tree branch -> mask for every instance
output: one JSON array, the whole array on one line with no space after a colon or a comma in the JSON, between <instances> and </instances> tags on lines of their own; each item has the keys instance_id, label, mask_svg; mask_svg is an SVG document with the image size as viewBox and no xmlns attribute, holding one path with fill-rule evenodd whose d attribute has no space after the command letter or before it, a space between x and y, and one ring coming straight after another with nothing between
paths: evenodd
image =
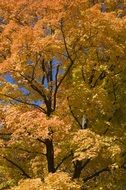
<instances>
[{"instance_id":1,"label":"tree branch","mask_svg":"<svg viewBox=\"0 0 126 190\"><path fill-rule=\"evenodd\" d=\"M25 177L30 178L31 178L30 175L25 172L23 168L13 161L8 158L4 156L1 156L0 154L0 156L10 163L18 169Z\"/></svg>"},{"instance_id":2,"label":"tree branch","mask_svg":"<svg viewBox=\"0 0 126 190\"><path fill-rule=\"evenodd\" d=\"M59 65L58 65L56 70L55 81L55 88L54 97L53 110L55 110L56 106L56 101L57 89L58 77L59 69Z\"/></svg>"},{"instance_id":3,"label":"tree branch","mask_svg":"<svg viewBox=\"0 0 126 190\"><path fill-rule=\"evenodd\" d=\"M73 112L71 107L69 103L69 97L67 97L68 103L69 108L71 113L73 117L80 127L81 129L82 127L82 126L78 119L75 115L74 112Z\"/></svg>"},{"instance_id":4,"label":"tree branch","mask_svg":"<svg viewBox=\"0 0 126 190\"><path fill-rule=\"evenodd\" d=\"M66 40L65 35L63 29L62 22L61 25L61 30L63 38L63 40L64 44L68 59L70 60L70 63L65 72L63 76L59 82L56 86L55 93L54 92L55 98L56 99L57 92L60 86L66 77L74 63L75 60L71 58L71 54L70 56L69 51L68 49Z\"/></svg>"},{"instance_id":5,"label":"tree branch","mask_svg":"<svg viewBox=\"0 0 126 190\"><path fill-rule=\"evenodd\" d=\"M110 172L110 169L107 167L106 167L102 169L97 171L93 174L89 176L84 178L83 181L86 182L94 178L95 177L97 177L102 173L107 171Z\"/></svg>"},{"instance_id":6,"label":"tree branch","mask_svg":"<svg viewBox=\"0 0 126 190\"><path fill-rule=\"evenodd\" d=\"M84 163L81 168L84 169L86 166L90 161L90 159L87 159Z\"/></svg>"},{"instance_id":7,"label":"tree branch","mask_svg":"<svg viewBox=\"0 0 126 190\"><path fill-rule=\"evenodd\" d=\"M40 110L44 113L46 113L46 110L39 106L35 104L21 100L13 97L9 95L4 94L0 94L1 95L16 101L21 103L24 104L31 106L35 106L34 107L39 109Z\"/></svg>"},{"instance_id":8,"label":"tree branch","mask_svg":"<svg viewBox=\"0 0 126 190\"><path fill-rule=\"evenodd\" d=\"M42 143L45 144L46 144L45 141L38 138L35 140L37 140Z\"/></svg>"},{"instance_id":9,"label":"tree branch","mask_svg":"<svg viewBox=\"0 0 126 190\"><path fill-rule=\"evenodd\" d=\"M104 71L102 71L99 75L98 77L94 83L94 85L93 83L91 87L95 87L97 84L99 80L103 80L106 76L106 72Z\"/></svg>"},{"instance_id":10,"label":"tree branch","mask_svg":"<svg viewBox=\"0 0 126 190\"><path fill-rule=\"evenodd\" d=\"M69 157L73 155L72 151L71 153L65 156L59 163L56 167L55 170L56 170L62 165L64 161L68 159Z\"/></svg>"},{"instance_id":11,"label":"tree branch","mask_svg":"<svg viewBox=\"0 0 126 190\"><path fill-rule=\"evenodd\" d=\"M61 31L62 35L65 48L67 55L71 63L72 62L73 62L72 58L71 57L68 49L65 35L63 29L63 20L61 20Z\"/></svg>"}]
</instances>

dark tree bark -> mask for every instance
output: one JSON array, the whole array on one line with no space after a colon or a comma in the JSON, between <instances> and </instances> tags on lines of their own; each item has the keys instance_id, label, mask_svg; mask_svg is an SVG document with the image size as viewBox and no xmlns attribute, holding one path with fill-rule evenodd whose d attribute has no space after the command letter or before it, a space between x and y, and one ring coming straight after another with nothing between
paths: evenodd
<instances>
[{"instance_id":1,"label":"dark tree bark","mask_svg":"<svg viewBox=\"0 0 126 190\"><path fill-rule=\"evenodd\" d=\"M90 161L90 159L87 159L87 160L83 162L84 161L79 161L78 159L74 165L74 168L73 179L77 179L78 178L79 179L82 171L87 165Z\"/></svg>"},{"instance_id":2,"label":"dark tree bark","mask_svg":"<svg viewBox=\"0 0 126 190\"><path fill-rule=\"evenodd\" d=\"M46 155L48 167L48 172L54 173L56 170L55 171L54 157L54 151L53 144L52 140L48 139L45 140L46 150Z\"/></svg>"},{"instance_id":3,"label":"dark tree bark","mask_svg":"<svg viewBox=\"0 0 126 190\"><path fill-rule=\"evenodd\" d=\"M79 161L77 160L74 166L74 168L73 179L79 178L81 174L82 168L82 161Z\"/></svg>"}]
</instances>

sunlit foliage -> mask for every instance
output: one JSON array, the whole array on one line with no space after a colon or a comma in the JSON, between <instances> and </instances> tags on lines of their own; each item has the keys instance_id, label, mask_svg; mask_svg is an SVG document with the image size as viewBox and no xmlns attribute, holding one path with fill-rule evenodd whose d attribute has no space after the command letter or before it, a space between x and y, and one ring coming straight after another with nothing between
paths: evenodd
<instances>
[{"instance_id":1,"label":"sunlit foliage","mask_svg":"<svg viewBox=\"0 0 126 190\"><path fill-rule=\"evenodd\" d=\"M0 5L0 84L0 184L0 189L27 190L78 190L82 189L85 190L124 190L126 186L126 142L126 116L125 85L126 77L125 73L126 69L126 1L77 0L1 0Z\"/></svg>"}]
</instances>

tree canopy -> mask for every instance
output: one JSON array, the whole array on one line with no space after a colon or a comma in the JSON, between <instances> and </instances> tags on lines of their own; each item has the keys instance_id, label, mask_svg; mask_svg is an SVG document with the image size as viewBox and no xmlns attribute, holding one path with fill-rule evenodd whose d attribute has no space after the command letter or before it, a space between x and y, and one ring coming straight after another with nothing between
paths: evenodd
<instances>
[{"instance_id":1,"label":"tree canopy","mask_svg":"<svg viewBox=\"0 0 126 190\"><path fill-rule=\"evenodd\" d=\"M113 1L109 0L27 0L1 0L0 5L0 41L1 45L0 50L0 184L0 189L25 190L116 190L124 190L126 186L126 116L125 85L126 77L125 73L126 69L126 2L119 0Z\"/></svg>"}]
</instances>

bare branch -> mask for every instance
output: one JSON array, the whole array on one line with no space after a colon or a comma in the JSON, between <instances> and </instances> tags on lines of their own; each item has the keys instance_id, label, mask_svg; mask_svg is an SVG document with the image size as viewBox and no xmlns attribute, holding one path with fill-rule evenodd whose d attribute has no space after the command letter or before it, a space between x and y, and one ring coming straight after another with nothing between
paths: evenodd
<instances>
[{"instance_id":1,"label":"bare branch","mask_svg":"<svg viewBox=\"0 0 126 190\"><path fill-rule=\"evenodd\" d=\"M43 110L43 113L47 114L49 116L53 110L52 111L51 102L50 97L48 100L48 96L47 98L45 91L44 93L44 88L45 87L41 86L41 90L34 84L33 83L30 79L29 81L29 78L21 74L21 76L25 78L30 84L31 88L37 92L44 100L47 110L45 110L45 112ZM37 85L37 81L35 81L36 83ZM42 109L44 110L43 108Z\"/></svg>"}]
</instances>

